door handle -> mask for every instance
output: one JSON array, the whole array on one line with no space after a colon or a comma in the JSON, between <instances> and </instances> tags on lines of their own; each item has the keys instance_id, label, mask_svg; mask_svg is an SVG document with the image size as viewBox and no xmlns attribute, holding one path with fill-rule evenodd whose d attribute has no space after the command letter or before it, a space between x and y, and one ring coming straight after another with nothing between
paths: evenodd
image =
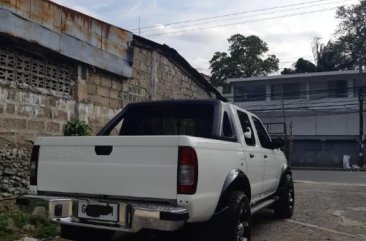
<instances>
[{"instance_id":1,"label":"door handle","mask_svg":"<svg viewBox=\"0 0 366 241\"><path fill-rule=\"evenodd\" d=\"M113 146L95 146L95 153L98 155L103 156L107 156L111 154L113 150Z\"/></svg>"},{"instance_id":2,"label":"door handle","mask_svg":"<svg viewBox=\"0 0 366 241\"><path fill-rule=\"evenodd\" d=\"M266 159L269 157L265 154L264 157Z\"/></svg>"},{"instance_id":3,"label":"door handle","mask_svg":"<svg viewBox=\"0 0 366 241\"><path fill-rule=\"evenodd\" d=\"M251 153L249 154L250 158L254 158L254 154Z\"/></svg>"}]
</instances>

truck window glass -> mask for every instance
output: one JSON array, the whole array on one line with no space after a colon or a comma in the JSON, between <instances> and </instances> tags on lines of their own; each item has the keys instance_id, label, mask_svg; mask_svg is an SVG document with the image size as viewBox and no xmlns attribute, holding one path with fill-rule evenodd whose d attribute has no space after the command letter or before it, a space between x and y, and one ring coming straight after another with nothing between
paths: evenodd
<instances>
[{"instance_id":1,"label":"truck window glass","mask_svg":"<svg viewBox=\"0 0 366 241\"><path fill-rule=\"evenodd\" d=\"M145 106L136 106L127 111L120 131L120 135L131 136L158 135L186 135L198 137L210 137L212 132L212 128L214 108L210 105L200 104L189 104L171 105L165 104L167 105Z\"/></svg>"},{"instance_id":2,"label":"truck window glass","mask_svg":"<svg viewBox=\"0 0 366 241\"><path fill-rule=\"evenodd\" d=\"M252 126L249 120L248 115L243 112L239 111L237 111L240 122L243 132L243 133L247 131L248 127L250 129L252 133L252 137L250 138L245 138L245 141L248 146L255 146L255 142L254 133Z\"/></svg>"},{"instance_id":3,"label":"truck window glass","mask_svg":"<svg viewBox=\"0 0 366 241\"><path fill-rule=\"evenodd\" d=\"M230 122L227 112L224 112L223 121L223 136L226 137L230 137L228 138L234 137L234 136L231 123Z\"/></svg>"},{"instance_id":4,"label":"truck window glass","mask_svg":"<svg viewBox=\"0 0 366 241\"><path fill-rule=\"evenodd\" d=\"M115 126L110 132L110 136L118 136L122 125L123 123L123 119L122 121L118 123L119 124Z\"/></svg>"},{"instance_id":5,"label":"truck window glass","mask_svg":"<svg viewBox=\"0 0 366 241\"><path fill-rule=\"evenodd\" d=\"M257 118L253 117L253 120L255 127L257 130L258 137L262 147L268 149L272 149L272 142L269 136L268 135L266 130L262 124Z\"/></svg>"}]
</instances>

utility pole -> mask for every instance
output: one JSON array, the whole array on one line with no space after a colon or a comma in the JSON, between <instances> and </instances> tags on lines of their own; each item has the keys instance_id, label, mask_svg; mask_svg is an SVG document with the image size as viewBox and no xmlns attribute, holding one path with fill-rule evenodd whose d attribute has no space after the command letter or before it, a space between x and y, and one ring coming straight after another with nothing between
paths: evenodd
<instances>
[{"instance_id":1,"label":"utility pole","mask_svg":"<svg viewBox=\"0 0 366 241\"><path fill-rule=\"evenodd\" d=\"M364 148L364 123L363 112L364 94L363 87L360 87L358 91L359 103L359 140L360 144L359 149L359 157L358 161L359 167L363 167L364 156L363 152Z\"/></svg>"},{"instance_id":2,"label":"utility pole","mask_svg":"<svg viewBox=\"0 0 366 241\"><path fill-rule=\"evenodd\" d=\"M139 24L138 32L139 30L139 36L141 36L141 18L139 15L139 21L138 26Z\"/></svg>"},{"instance_id":3,"label":"utility pole","mask_svg":"<svg viewBox=\"0 0 366 241\"><path fill-rule=\"evenodd\" d=\"M361 83L361 85L358 90L359 108L359 154L358 163L360 168L362 168L364 163L364 152L363 154L364 148L364 118L363 113L364 93L364 87ZM360 82L362 83L363 73L362 61L361 60L359 66Z\"/></svg>"},{"instance_id":4,"label":"utility pole","mask_svg":"<svg viewBox=\"0 0 366 241\"><path fill-rule=\"evenodd\" d=\"M281 102L282 106L282 110L284 123L285 141L285 153L289 166L291 166L290 153L290 147L291 145L289 135L288 136L287 119L285 109L285 105L283 97L282 96Z\"/></svg>"}]
</instances>

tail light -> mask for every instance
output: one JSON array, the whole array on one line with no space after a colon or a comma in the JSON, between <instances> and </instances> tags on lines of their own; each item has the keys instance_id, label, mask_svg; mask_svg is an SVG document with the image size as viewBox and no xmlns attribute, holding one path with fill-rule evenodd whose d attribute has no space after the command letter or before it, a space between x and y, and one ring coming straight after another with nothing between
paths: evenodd
<instances>
[{"instance_id":1,"label":"tail light","mask_svg":"<svg viewBox=\"0 0 366 241\"><path fill-rule=\"evenodd\" d=\"M32 151L30 161L30 185L37 185L37 176L38 166L39 152L40 146L36 145L34 145Z\"/></svg>"},{"instance_id":2,"label":"tail light","mask_svg":"<svg viewBox=\"0 0 366 241\"><path fill-rule=\"evenodd\" d=\"M198 163L197 156L195 150L191 147L179 147L178 168L178 194L186 194L190 195L196 193L198 176Z\"/></svg>"}]
</instances>

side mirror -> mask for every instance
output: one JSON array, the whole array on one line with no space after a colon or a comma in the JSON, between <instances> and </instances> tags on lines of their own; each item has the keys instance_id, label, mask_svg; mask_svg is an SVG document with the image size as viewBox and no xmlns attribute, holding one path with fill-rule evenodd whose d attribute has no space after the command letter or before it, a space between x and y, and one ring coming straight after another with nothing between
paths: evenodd
<instances>
[{"instance_id":1,"label":"side mirror","mask_svg":"<svg viewBox=\"0 0 366 241\"><path fill-rule=\"evenodd\" d=\"M285 141L283 139L279 138L277 139L272 140L272 145L273 149L277 149L284 148L285 146Z\"/></svg>"},{"instance_id":2,"label":"side mirror","mask_svg":"<svg viewBox=\"0 0 366 241\"><path fill-rule=\"evenodd\" d=\"M244 133L245 140L246 139L252 139L252 132L250 128L248 126L246 130Z\"/></svg>"}]
</instances>

